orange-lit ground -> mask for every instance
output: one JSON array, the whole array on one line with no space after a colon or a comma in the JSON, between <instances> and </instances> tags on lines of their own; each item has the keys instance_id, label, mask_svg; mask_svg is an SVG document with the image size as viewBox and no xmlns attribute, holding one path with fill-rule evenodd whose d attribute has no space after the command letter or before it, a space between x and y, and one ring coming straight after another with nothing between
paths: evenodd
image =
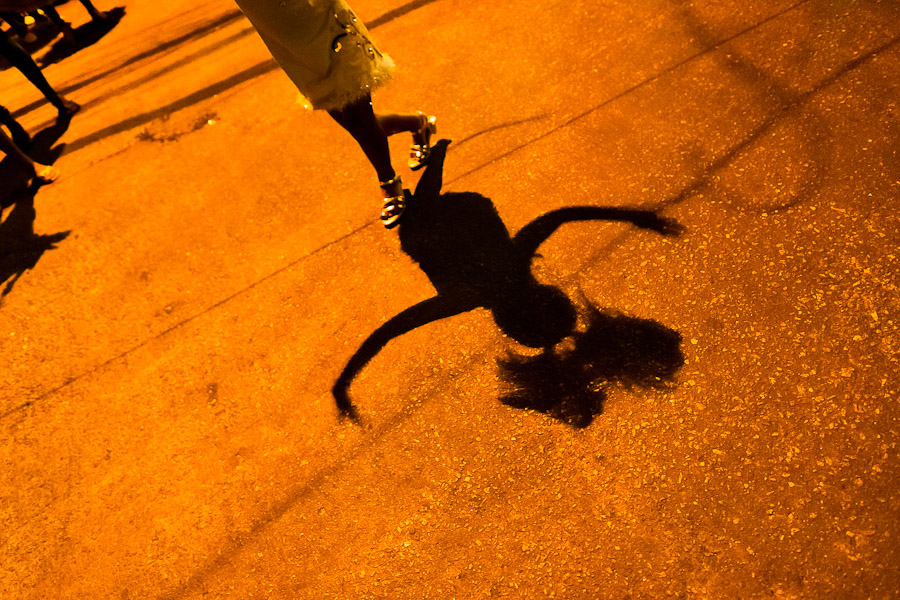
<instances>
[{"instance_id":1,"label":"orange-lit ground","mask_svg":"<svg viewBox=\"0 0 900 600\"><path fill-rule=\"evenodd\" d=\"M900 7L887 0L505 2L360 0L354 6L401 68L393 85L376 95L376 107L433 112L449 145L443 167L444 196L427 195L399 232L381 228L374 175L354 142L323 114L306 112L248 24L228 1L129 0L119 25L92 45L45 68L47 79L84 107L58 141L60 180L31 195L5 193L0 260L0 597L28 599L629 598L895 598L900 588L900 466L897 455L900 384L900 220L896 214L900 179ZM549 413L505 405L498 360L525 350L503 335L487 309L462 310L476 292L497 299L517 266L528 265L490 219L492 205L512 234L557 208L593 206L656 210L684 228L679 237L596 218L563 223L539 248L531 273L578 304L582 330L592 305L609 331L591 347L556 349L578 364L529 400ZM426 273L444 286L439 297L461 314L443 319L425 311L424 325L387 342L349 387L362 424L339 420L330 389L355 351L380 325L436 293ZM52 144L54 112L16 70L0 71L0 99L45 146ZM504 322L506 332L534 329L551 317L541 311ZM592 423L579 429L557 418L575 403ZM77 26L88 19L79 3L58 7ZM392 141L400 168L408 139ZM570 393L567 407L552 407L560 388ZM402 169L408 188L420 177Z\"/></svg>"}]
</instances>

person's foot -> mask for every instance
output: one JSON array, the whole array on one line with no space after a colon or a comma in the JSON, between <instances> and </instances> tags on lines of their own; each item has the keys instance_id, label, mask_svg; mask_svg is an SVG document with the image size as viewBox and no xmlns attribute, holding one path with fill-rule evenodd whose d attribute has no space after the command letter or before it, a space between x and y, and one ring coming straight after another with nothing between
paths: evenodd
<instances>
[{"instance_id":1,"label":"person's foot","mask_svg":"<svg viewBox=\"0 0 900 600\"><path fill-rule=\"evenodd\" d=\"M413 132L413 143L410 148L410 157L408 161L408 165L411 170L417 170L423 168L430 157L431 147L431 138L436 132L436 117L419 112L420 122L421 123L419 129Z\"/></svg>"},{"instance_id":2,"label":"person's foot","mask_svg":"<svg viewBox=\"0 0 900 600\"><path fill-rule=\"evenodd\" d=\"M33 187L50 184L58 178L60 173L58 169L51 165L45 165L38 163L34 163L34 174L29 181L29 187Z\"/></svg>"},{"instance_id":3,"label":"person's foot","mask_svg":"<svg viewBox=\"0 0 900 600\"><path fill-rule=\"evenodd\" d=\"M98 23L102 23L106 21L108 17L107 13L100 11L96 11L91 13L91 17L94 22Z\"/></svg>"},{"instance_id":4,"label":"person's foot","mask_svg":"<svg viewBox=\"0 0 900 600\"><path fill-rule=\"evenodd\" d=\"M406 206L405 192L402 186L402 182L400 176L397 176L387 181L379 183L383 193L383 205L380 218L385 228L391 228L397 225L405 210Z\"/></svg>"},{"instance_id":5,"label":"person's foot","mask_svg":"<svg viewBox=\"0 0 900 600\"><path fill-rule=\"evenodd\" d=\"M58 120L68 120L80 110L81 106L77 103L73 101L62 98L60 104L56 105L58 112Z\"/></svg>"}]
</instances>

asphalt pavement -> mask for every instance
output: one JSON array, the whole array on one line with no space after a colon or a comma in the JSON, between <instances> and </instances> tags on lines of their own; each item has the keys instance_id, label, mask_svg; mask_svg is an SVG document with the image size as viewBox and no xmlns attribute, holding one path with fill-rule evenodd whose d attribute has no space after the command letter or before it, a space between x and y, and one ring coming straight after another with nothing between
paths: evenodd
<instances>
[{"instance_id":1,"label":"asphalt pavement","mask_svg":"<svg viewBox=\"0 0 900 600\"><path fill-rule=\"evenodd\" d=\"M34 157L60 167L60 180L36 190L21 189L8 160L0 165L0 356L0 597L29 599L572 598L896 599L900 589L900 424L900 221L895 207L900 186L900 6L890 1L681 2L677 0L475 3L460 0L358 1L353 6L400 68L393 83L374 94L376 110L436 114L440 142L427 169L413 174L404 167L409 138L391 139L396 165L413 197L401 227L384 230L375 175L353 140L324 114L308 111L235 5L223 0L190 3L138 0L117 7L95 2L114 17L98 28L77 1L58 8L78 29L79 47L45 33L31 49L52 85L83 108L66 124L16 70L0 71L0 100L35 137Z\"/></svg>"}]
</instances>

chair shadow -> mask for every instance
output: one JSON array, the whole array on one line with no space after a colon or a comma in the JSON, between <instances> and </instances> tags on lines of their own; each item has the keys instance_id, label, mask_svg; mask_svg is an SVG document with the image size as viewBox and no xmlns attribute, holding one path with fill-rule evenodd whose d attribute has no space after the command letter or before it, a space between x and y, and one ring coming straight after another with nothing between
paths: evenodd
<instances>
[{"instance_id":1,"label":"chair shadow","mask_svg":"<svg viewBox=\"0 0 900 600\"><path fill-rule=\"evenodd\" d=\"M0 287L0 305L26 271L34 268L44 252L56 248L57 244L69 235L69 231L46 235L35 234L34 225L36 214L34 203L35 196L40 186L33 184L28 187L29 174L22 171L7 157L0 164L0 205L4 209L13 206L7 217L0 222ZM28 154L35 160L44 164L52 164L64 150L64 144L55 145L70 124L66 118L34 135Z\"/></svg>"},{"instance_id":2,"label":"chair shadow","mask_svg":"<svg viewBox=\"0 0 900 600\"><path fill-rule=\"evenodd\" d=\"M79 51L92 46L114 29L125 15L126 11L125 6L119 6L103 12L107 17L101 21L90 20L74 29L75 35L75 41L71 42L63 38L58 39L38 61L41 68L60 62Z\"/></svg>"},{"instance_id":3,"label":"chair shadow","mask_svg":"<svg viewBox=\"0 0 900 600\"><path fill-rule=\"evenodd\" d=\"M538 410L577 427L585 427L602 408L602 394L608 382L617 381L631 385L655 385L670 379L683 363L679 334L651 321L603 313L592 307L580 310L561 290L538 282L531 273L531 262L540 245L565 223L596 220L621 222L669 236L680 234L681 226L650 211L615 207L585 206L567 207L542 215L511 236L491 200L474 192L442 193L443 166L449 140L437 142L428 165L409 203L398 231L402 249L422 268L438 294L403 311L375 330L353 355L331 388L341 417L360 418L348 392L357 374L389 341L427 323L482 307L490 311L500 331L520 344L543 351L537 356L510 356L500 361L500 373L508 385L501 401L518 408Z\"/></svg>"}]
</instances>

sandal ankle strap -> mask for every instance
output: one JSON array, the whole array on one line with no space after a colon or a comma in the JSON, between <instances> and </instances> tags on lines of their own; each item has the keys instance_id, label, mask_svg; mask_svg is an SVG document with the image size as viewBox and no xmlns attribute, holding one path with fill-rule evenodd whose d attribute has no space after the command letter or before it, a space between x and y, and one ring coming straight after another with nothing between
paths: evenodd
<instances>
[{"instance_id":1,"label":"sandal ankle strap","mask_svg":"<svg viewBox=\"0 0 900 600\"><path fill-rule=\"evenodd\" d=\"M393 178L387 181L380 181L379 184L382 189L385 189L395 185L401 182L401 176L396 174Z\"/></svg>"}]
</instances>

